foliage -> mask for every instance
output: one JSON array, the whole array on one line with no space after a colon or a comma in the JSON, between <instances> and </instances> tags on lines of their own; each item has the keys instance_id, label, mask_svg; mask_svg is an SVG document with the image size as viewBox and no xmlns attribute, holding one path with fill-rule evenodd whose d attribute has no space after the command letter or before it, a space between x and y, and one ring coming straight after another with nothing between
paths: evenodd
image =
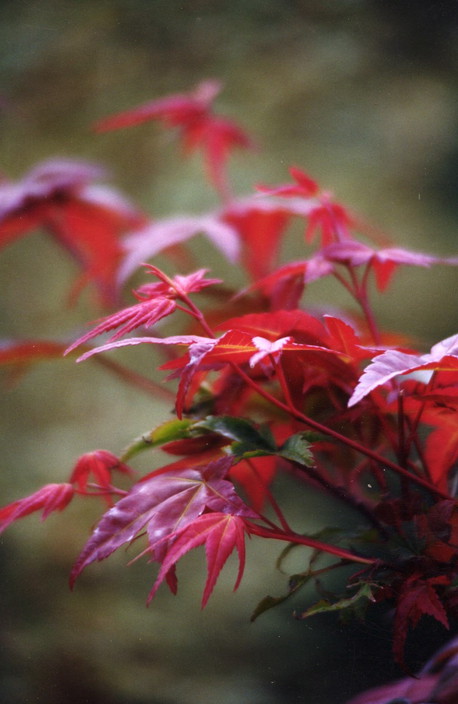
<instances>
[{"instance_id":1,"label":"foliage","mask_svg":"<svg viewBox=\"0 0 458 704\"><path fill-rule=\"evenodd\" d=\"M140 539L140 554L161 565L147 601L151 600L164 579L174 594L177 589L176 564L187 551L205 544L208 572L202 603L206 603L229 555L236 549L240 565L235 588L241 580L245 562L245 537L285 541L288 551L301 545L309 548L302 572L290 575L284 596L264 598L254 610L253 619L311 583L317 586L318 600L296 615L301 618L328 611L360 616L376 602L393 608L393 654L402 665L407 632L428 615L448 629L458 610L458 513L455 495L457 462L458 334L437 342L428 353L415 349L406 337L399 346L393 334L380 328L371 301L373 286L383 294L399 266L457 265L458 258L437 257L396 247L339 202L298 167L291 168L292 184L259 187L256 194L243 198L232 195L227 169L228 158L235 147L251 148L254 143L237 124L215 113L213 103L221 84L206 80L190 93L171 96L101 121L95 130L119 129L154 120L177 132L186 150L202 150L209 180L222 202L213 213L153 221L111 188L94 185L104 171L83 162L52 160L33 168L19 183L5 182L0 186L0 243L4 245L41 227L78 262L82 272L72 290L72 297L86 284L93 284L107 315L66 349L66 355L79 349L79 360L96 359L119 376L157 396L168 396L162 385L115 362L105 354L126 345L152 345L168 353L160 369L168 373L165 381L176 381L175 418L136 439L119 457L101 449L78 458L66 482L49 484L0 510L0 530L32 512L62 511L74 497L100 497L108 506L72 569L71 584L91 564ZM293 528L275 496L275 478L280 472L293 476L303 494L304 515L316 489L349 507L356 518L351 526L335 526L308 536ZM182 262L187 260L186 241L203 232L230 262L244 269L247 284L240 292L221 287L220 278L208 278L206 268L171 276L145 260L179 247ZM60 357L65 347L61 341L5 339L0 349L0 363L17 371L42 359ZM307 286L324 277L334 278L359 308L359 313L305 307ZM128 465L139 453L154 452L158 447L176 459L138 479ZM281 263L281 244L290 223L301 222L305 235L295 245L305 253L298 261ZM134 289L135 302L121 307L124 284L135 271L154 277ZM162 336L160 321L173 316L184 326L176 335ZM339 592L331 594L322 582L330 574L341 574ZM121 472L131 487L122 489L114 485L113 472ZM202 295L205 305L194 302Z\"/></svg>"}]
</instances>

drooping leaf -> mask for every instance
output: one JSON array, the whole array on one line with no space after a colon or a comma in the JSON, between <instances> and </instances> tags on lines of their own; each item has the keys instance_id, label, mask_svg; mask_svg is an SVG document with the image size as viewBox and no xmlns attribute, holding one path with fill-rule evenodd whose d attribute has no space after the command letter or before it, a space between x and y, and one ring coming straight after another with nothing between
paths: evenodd
<instances>
[{"instance_id":1,"label":"drooping leaf","mask_svg":"<svg viewBox=\"0 0 458 704\"><path fill-rule=\"evenodd\" d=\"M359 586L355 594L350 597L345 597L333 602L323 599L318 602L297 616L298 618L303 619L307 618L318 613L344 610L349 608L353 608L358 601L362 600L374 602L375 600L373 593L374 585L367 582L363 582Z\"/></svg>"},{"instance_id":2,"label":"drooping leaf","mask_svg":"<svg viewBox=\"0 0 458 704\"><path fill-rule=\"evenodd\" d=\"M42 510L42 520L46 519L52 511L61 511L69 504L74 495L74 487L69 483L54 484L48 484L32 494L19 500L15 501L0 509L0 533L4 531L11 523L36 511Z\"/></svg>"},{"instance_id":3,"label":"drooping leaf","mask_svg":"<svg viewBox=\"0 0 458 704\"><path fill-rule=\"evenodd\" d=\"M202 608L205 606L212 592L220 572L235 547L239 553L239 569L234 588L235 591L240 583L243 574L245 562L245 545L244 541L245 533L249 532L246 522L240 516L217 512L212 512L198 517L178 532L172 544L165 555L156 581L148 597L148 603L152 599L161 583L180 558L190 550L205 543L207 563L207 577L202 600Z\"/></svg>"},{"instance_id":4,"label":"drooping leaf","mask_svg":"<svg viewBox=\"0 0 458 704\"><path fill-rule=\"evenodd\" d=\"M113 471L117 471L130 476L134 475L132 469L110 452L103 450L96 450L91 452L86 453L79 458L75 464L69 479L69 483L76 486L80 493L91 494L89 482L90 478L95 484L97 490L106 490L105 498L111 506L110 488L112 484L112 480L111 476Z\"/></svg>"}]
</instances>

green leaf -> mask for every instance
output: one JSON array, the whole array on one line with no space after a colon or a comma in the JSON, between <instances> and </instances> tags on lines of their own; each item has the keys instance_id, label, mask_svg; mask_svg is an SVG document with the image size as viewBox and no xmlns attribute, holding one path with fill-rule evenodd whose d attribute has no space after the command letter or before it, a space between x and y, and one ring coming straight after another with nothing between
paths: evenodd
<instances>
[{"instance_id":1,"label":"green leaf","mask_svg":"<svg viewBox=\"0 0 458 704\"><path fill-rule=\"evenodd\" d=\"M291 460L308 467L313 467L315 463L312 453L310 449L311 445L308 432L304 431L291 436L288 439L281 448L278 453L281 457Z\"/></svg>"},{"instance_id":2,"label":"green leaf","mask_svg":"<svg viewBox=\"0 0 458 704\"><path fill-rule=\"evenodd\" d=\"M306 584L313 578L314 574L307 574L297 574L290 576L288 584L288 592L282 596L274 597L269 595L263 598L256 607L253 612L250 619L253 622L261 614L285 601Z\"/></svg>"},{"instance_id":3,"label":"green leaf","mask_svg":"<svg viewBox=\"0 0 458 704\"><path fill-rule=\"evenodd\" d=\"M174 419L160 425L156 428L134 440L126 449L120 459L124 462L128 461L134 456L143 451L175 440L186 438L190 436L190 428L193 424L193 420L187 419L182 420Z\"/></svg>"},{"instance_id":4,"label":"green leaf","mask_svg":"<svg viewBox=\"0 0 458 704\"><path fill-rule=\"evenodd\" d=\"M207 418L194 424L193 428L205 430L217 433L234 441L231 445L231 454L237 457L258 456L269 454L275 454L277 449L269 428L266 426L258 426L253 422L240 418L228 416L208 416Z\"/></svg>"},{"instance_id":5,"label":"green leaf","mask_svg":"<svg viewBox=\"0 0 458 704\"><path fill-rule=\"evenodd\" d=\"M354 608L357 603L358 602L363 599L369 601L375 601L372 590L374 586L372 583L364 582L360 584L358 591L353 596L344 598L332 603L326 599L322 599L305 611L298 615L295 616L300 619L304 619L316 614L325 612L338 611L350 608Z\"/></svg>"}]
</instances>

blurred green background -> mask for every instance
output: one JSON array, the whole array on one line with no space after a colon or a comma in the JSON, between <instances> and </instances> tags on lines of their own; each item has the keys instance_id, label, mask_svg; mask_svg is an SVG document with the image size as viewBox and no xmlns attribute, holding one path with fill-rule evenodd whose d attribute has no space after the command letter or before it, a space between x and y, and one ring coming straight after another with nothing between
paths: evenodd
<instances>
[{"instance_id":1,"label":"blurred green background","mask_svg":"<svg viewBox=\"0 0 458 704\"><path fill-rule=\"evenodd\" d=\"M88 129L92 121L150 99L189 88L206 77L218 77L226 83L217 108L258 136L259 152L235 156L230 171L239 194L248 193L254 183L285 182L289 164L301 166L355 210L396 238L398 244L443 255L456 254L458 155L458 9L456 1L338 0L190 0L181 3L170 0L2 0L0 7L0 126L1 172L15 179L37 161L53 156L74 156L98 161L111 169L112 182L153 216L200 211L216 204L212 191L203 183L199 159L183 161L170 135L153 124L97 137ZM204 581L203 554L188 557L180 568L181 586L177 599L162 590L148 610L143 605L155 572L150 565L137 563L127 569L125 554L88 569L71 595L67 586L68 571L98 514L95 506L84 512L73 504L63 516L54 516L42 525L32 516L1 536L0 700L10 704L33 702L52 704L278 704L282 703L339 704L365 687L396 674L389 662L389 623L382 616L362 626L341 627L333 617L303 623L293 620L289 604L249 624L250 611L266 593L281 593L286 579L273 570L279 547L251 541L247 571L240 590L232 595L232 570L225 571L207 610L200 612L200 591ZM167 417L168 409L118 382L91 363L78 366L70 360L37 366L15 387L1 386L1 504L7 503L47 482L64 480L78 455L101 446L117 453L134 437ZM73 337L86 321L100 314L87 295L71 310L64 306L74 266L51 241L38 232L6 248L0 255L1 337ZM456 270L440 268L400 272L389 295L377 306L384 324L425 339L426 346L457 331ZM318 496L302 507L286 484L280 487L299 528L313 530L327 519ZM148 355L137 349L128 359L148 373L153 369ZM209 261L208 245L197 239L193 250L204 265ZM232 277L220 258L212 255L213 274ZM316 302L329 292L318 285L310 297Z\"/></svg>"}]
</instances>

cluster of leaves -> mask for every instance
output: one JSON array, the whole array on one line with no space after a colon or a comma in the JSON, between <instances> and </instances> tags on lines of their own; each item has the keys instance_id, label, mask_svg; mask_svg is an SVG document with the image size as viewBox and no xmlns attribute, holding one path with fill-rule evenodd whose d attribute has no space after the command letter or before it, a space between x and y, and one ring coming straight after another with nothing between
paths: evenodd
<instances>
[{"instance_id":1,"label":"cluster of leaves","mask_svg":"<svg viewBox=\"0 0 458 704\"><path fill-rule=\"evenodd\" d=\"M92 329L68 346L58 341L36 340L4 341L0 349L0 362L18 370L37 360L79 352L79 361L95 358L126 380L155 395L171 395L162 385L113 361L107 353L125 345L152 345L168 353L162 367L170 381L178 380L175 401L176 418L139 437L118 457L102 449L80 456L66 482L48 485L0 510L0 531L19 518L42 509L43 517L65 508L74 496L100 497L109 504L72 569L71 584L87 566L142 538L141 554L160 565L148 602L164 580L175 594L177 587L176 564L187 551L204 544L209 571L201 603L206 604L225 561L235 548L239 556L238 586L244 569L246 535L287 542L283 555L296 546L308 546L303 571L290 576L286 594L261 600L254 617L288 598L307 584L316 583L321 599L298 615L301 619L323 611L361 612L374 601L394 606L393 649L400 664L408 632L427 614L448 628L458 609L458 511L455 494L458 459L458 334L437 343L425 354L378 326L370 299L372 290L386 291L398 266L457 265L458 258L440 258L396 247L341 204L299 168L291 168L292 183L263 188L243 199L230 193L227 159L234 148L252 148L253 142L238 125L214 112L213 103L221 85L206 80L190 93L160 99L98 123L96 131L123 128L154 120L177 132L187 150L202 150L209 180L222 200L215 212L153 221L113 190L92 184L104 174L97 167L72 161L51 161L36 167L19 182L0 185L0 241L1 245L41 227L73 256L82 270L73 294L84 284L94 283L101 304L110 310ZM303 493L305 516L311 487L350 507L356 519L350 529L338 525L311 536L292 528L274 493L277 473L290 473ZM203 269L171 277L146 260L178 248L186 262L186 240L202 233L233 263L246 272L246 288L231 294ZM324 277L336 279L357 307L356 312L306 308L307 286ZM154 453L158 447L174 459L138 480L128 465L140 452ZM295 249L305 253L297 261L281 263L281 243L290 224L303 224ZM135 302L120 309L123 286L131 274L140 270L152 278L134 290ZM160 321L180 311L181 335L162 336ZM342 571L340 595L323 591L323 576ZM121 471L132 483L128 490L113 485L112 472ZM205 291L205 310L194 301Z\"/></svg>"}]
</instances>

